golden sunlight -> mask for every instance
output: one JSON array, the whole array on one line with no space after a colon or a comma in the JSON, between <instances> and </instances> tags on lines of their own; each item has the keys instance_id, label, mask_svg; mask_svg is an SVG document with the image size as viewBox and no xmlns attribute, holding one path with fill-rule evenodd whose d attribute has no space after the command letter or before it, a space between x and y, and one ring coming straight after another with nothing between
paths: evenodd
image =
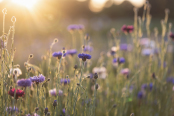
<instances>
[{"instance_id":1,"label":"golden sunlight","mask_svg":"<svg viewBox=\"0 0 174 116\"><path fill-rule=\"evenodd\" d=\"M18 4L27 8L30 9L36 4L38 0L11 0L15 3Z\"/></svg>"}]
</instances>

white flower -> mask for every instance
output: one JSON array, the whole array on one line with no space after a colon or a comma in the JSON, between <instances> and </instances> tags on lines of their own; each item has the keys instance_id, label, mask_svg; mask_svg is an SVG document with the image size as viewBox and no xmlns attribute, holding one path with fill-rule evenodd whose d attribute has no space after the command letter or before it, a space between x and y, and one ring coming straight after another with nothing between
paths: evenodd
<instances>
[{"instance_id":1,"label":"white flower","mask_svg":"<svg viewBox=\"0 0 174 116\"><path fill-rule=\"evenodd\" d=\"M99 75L99 78L104 79L107 77L107 71L105 67L97 67L93 68L93 71L91 72L96 73Z\"/></svg>"},{"instance_id":2,"label":"white flower","mask_svg":"<svg viewBox=\"0 0 174 116\"><path fill-rule=\"evenodd\" d=\"M22 72L20 68L14 68L12 69L11 67L10 72L10 74L16 75L18 78L21 74L22 76ZM13 73L12 71L13 69Z\"/></svg>"}]
</instances>

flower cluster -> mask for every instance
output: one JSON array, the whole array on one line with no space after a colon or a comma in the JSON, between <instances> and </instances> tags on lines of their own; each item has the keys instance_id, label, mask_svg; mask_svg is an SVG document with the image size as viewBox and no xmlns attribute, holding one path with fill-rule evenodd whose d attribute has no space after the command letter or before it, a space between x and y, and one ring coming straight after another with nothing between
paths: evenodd
<instances>
[{"instance_id":1,"label":"flower cluster","mask_svg":"<svg viewBox=\"0 0 174 116\"><path fill-rule=\"evenodd\" d=\"M66 54L69 55L73 56L73 55L77 53L77 50L75 49L70 49L72 50L67 50Z\"/></svg>"},{"instance_id":2,"label":"flower cluster","mask_svg":"<svg viewBox=\"0 0 174 116\"><path fill-rule=\"evenodd\" d=\"M62 52L55 52L51 55L54 57L58 57L56 58L61 59L62 57L62 53L64 58L66 55L66 53L63 54Z\"/></svg>"},{"instance_id":3,"label":"flower cluster","mask_svg":"<svg viewBox=\"0 0 174 116\"><path fill-rule=\"evenodd\" d=\"M35 76L31 77L30 78L31 81L36 83L37 84L41 83L41 82L45 81L45 77L41 74L39 76Z\"/></svg>"},{"instance_id":4,"label":"flower cluster","mask_svg":"<svg viewBox=\"0 0 174 116\"><path fill-rule=\"evenodd\" d=\"M18 98L23 96L25 94L23 90L17 89L15 99L19 99ZM14 97L15 93L15 88L14 88L10 90L9 90L8 94L13 97Z\"/></svg>"},{"instance_id":5,"label":"flower cluster","mask_svg":"<svg viewBox=\"0 0 174 116\"><path fill-rule=\"evenodd\" d=\"M79 54L78 57L82 59L84 61L86 61L86 59L91 59L91 55L82 53L83 54Z\"/></svg>"},{"instance_id":6,"label":"flower cluster","mask_svg":"<svg viewBox=\"0 0 174 116\"><path fill-rule=\"evenodd\" d=\"M61 79L60 82L64 84L64 85L70 83L70 79Z\"/></svg>"},{"instance_id":7,"label":"flower cluster","mask_svg":"<svg viewBox=\"0 0 174 116\"><path fill-rule=\"evenodd\" d=\"M21 79L17 81L17 85L23 87L27 87L31 86L32 83L30 79Z\"/></svg>"},{"instance_id":8,"label":"flower cluster","mask_svg":"<svg viewBox=\"0 0 174 116\"><path fill-rule=\"evenodd\" d=\"M123 25L121 30L125 33L129 33L133 32L134 28L132 25L127 25L129 26Z\"/></svg>"}]
</instances>

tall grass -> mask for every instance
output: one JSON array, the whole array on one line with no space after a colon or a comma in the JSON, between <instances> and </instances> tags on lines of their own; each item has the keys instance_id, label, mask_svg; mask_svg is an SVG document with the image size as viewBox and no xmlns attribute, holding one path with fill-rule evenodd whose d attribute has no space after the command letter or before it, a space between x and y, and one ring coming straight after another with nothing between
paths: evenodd
<instances>
[{"instance_id":1,"label":"tall grass","mask_svg":"<svg viewBox=\"0 0 174 116\"><path fill-rule=\"evenodd\" d=\"M58 41L56 38L50 46L49 53L43 56L39 66L30 63L30 59L34 57L30 54L28 60L23 64L26 68L24 79L29 79L33 84L22 83L22 85L28 84L28 86L20 86L18 82L21 81L21 76L20 66L13 62L15 51L13 44L14 44L15 27L16 17L11 17L12 25L7 33L5 33L5 17L7 13L7 9L3 9L3 32L1 38L1 47L0 68L1 72L0 91L0 116L12 116L16 115L23 116L35 115L46 116L95 116L155 116L171 116L174 114L173 107L173 89L172 91L174 81L173 72L173 50L168 49L173 46L173 42L169 35L170 35L172 26L168 21L169 10L165 10L165 18L161 21L162 33L159 33L156 27L153 32L150 29L150 25L152 16L150 14L150 4L146 3L144 6L144 11L142 17L138 15L138 8L133 9L135 14L133 26L124 26L122 30L113 28L110 31L110 35L108 39L108 43L103 43L103 46L108 46L108 53L101 53L97 62L93 60L93 53L89 35L84 36L84 26L72 25L68 28L72 36L71 49L76 49L78 53L88 55L82 58L81 56L76 54L76 52L70 53L69 49L64 48L54 55L52 48L55 45L59 45ZM126 43L121 43L120 39L124 37L126 39ZM8 41L12 41L10 49L7 49ZM23 95L19 95L18 89L22 90L25 94ZM94 43L93 49L95 49L97 43ZM10 91L15 93L10 95ZM77 40L79 36L81 40ZM91 54L92 58L88 58Z\"/></svg>"}]
</instances>

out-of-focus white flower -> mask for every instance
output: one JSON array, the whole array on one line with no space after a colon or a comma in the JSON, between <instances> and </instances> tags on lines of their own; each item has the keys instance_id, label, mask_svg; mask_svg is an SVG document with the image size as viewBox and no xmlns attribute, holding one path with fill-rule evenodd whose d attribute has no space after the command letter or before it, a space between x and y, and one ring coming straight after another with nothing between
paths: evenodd
<instances>
[{"instance_id":1,"label":"out-of-focus white flower","mask_svg":"<svg viewBox=\"0 0 174 116\"><path fill-rule=\"evenodd\" d=\"M127 68L123 68L125 69L122 69L120 73L124 75L128 75L130 72L131 71Z\"/></svg>"},{"instance_id":2,"label":"out-of-focus white flower","mask_svg":"<svg viewBox=\"0 0 174 116\"><path fill-rule=\"evenodd\" d=\"M49 90L49 94L52 96L57 96L56 92L56 88ZM61 90L60 89L58 95L61 96L63 95L63 91Z\"/></svg>"},{"instance_id":3,"label":"out-of-focus white flower","mask_svg":"<svg viewBox=\"0 0 174 116\"><path fill-rule=\"evenodd\" d=\"M12 71L12 67L10 70L10 74L16 75L17 77L23 74L22 73L22 72L20 68L13 68L13 73Z\"/></svg>"},{"instance_id":4,"label":"out-of-focus white flower","mask_svg":"<svg viewBox=\"0 0 174 116\"><path fill-rule=\"evenodd\" d=\"M97 67L93 68L93 72L92 70L93 73L97 73L99 77L99 78L104 79L107 77L107 71L105 67Z\"/></svg>"},{"instance_id":5,"label":"out-of-focus white flower","mask_svg":"<svg viewBox=\"0 0 174 116\"><path fill-rule=\"evenodd\" d=\"M151 40L148 38L142 38L142 40L141 38L139 42L140 44L141 45L145 47L148 47L155 48L155 41Z\"/></svg>"}]
</instances>

